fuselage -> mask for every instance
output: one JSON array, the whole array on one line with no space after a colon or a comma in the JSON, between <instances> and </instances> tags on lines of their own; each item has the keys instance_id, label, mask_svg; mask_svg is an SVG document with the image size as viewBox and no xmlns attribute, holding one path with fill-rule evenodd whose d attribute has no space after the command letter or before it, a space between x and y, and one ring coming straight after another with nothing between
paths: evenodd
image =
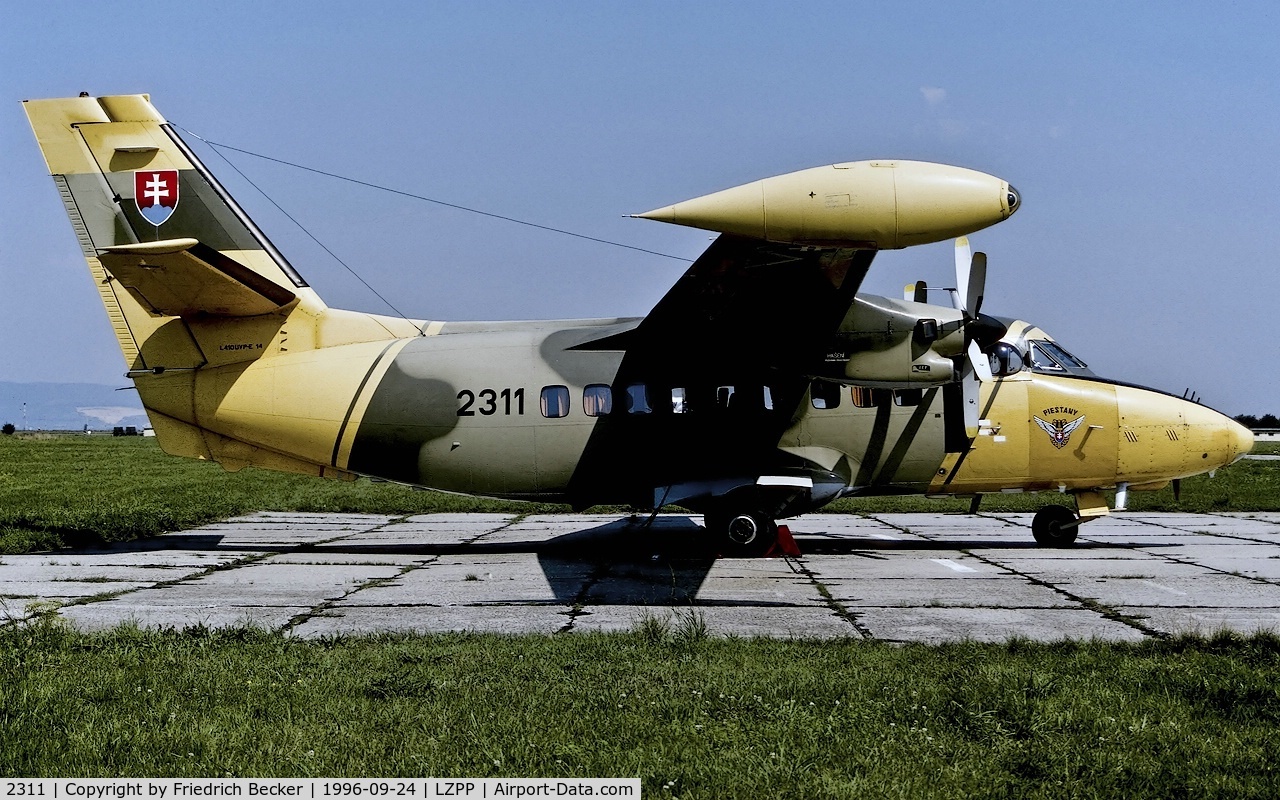
<instances>
[{"instance_id":1,"label":"fuselage","mask_svg":"<svg viewBox=\"0 0 1280 800\"><path fill-rule=\"evenodd\" d=\"M255 409L270 392L272 416L237 414L235 397L228 397L197 424L239 440L278 448L290 419L310 427L294 438L313 443L311 453L291 452L342 470L443 490L515 498L567 500L579 506L620 502L645 507L685 501L766 475L818 470L841 486L815 499L815 505L842 495L905 493L950 494L1156 486L1231 463L1252 445L1248 431L1213 409L1162 393L1031 363L1031 342L1053 342L1037 329L1018 323L1007 338L1028 362L982 385L980 434L971 440L964 433L957 385L888 389L818 379L782 380L767 374L646 375L628 371L626 350L591 347L592 342L624 341L639 319L517 323L449 323L434 335L333 348L297 356L316 366L317 356L341 366L344 381L354 384L347 407L319 414L310 391L280 391L290 371L288 353L261 360L236 373L235 384Z\"/></svg>"}]
</instances>

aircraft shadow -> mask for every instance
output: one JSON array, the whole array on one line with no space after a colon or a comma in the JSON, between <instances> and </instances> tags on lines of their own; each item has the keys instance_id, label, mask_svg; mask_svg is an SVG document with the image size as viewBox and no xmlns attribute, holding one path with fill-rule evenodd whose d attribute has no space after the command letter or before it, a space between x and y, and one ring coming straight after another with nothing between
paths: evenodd
<instances>
[{"instance_id":1,"label":"aircraft shadow","mask_svg":"<svg viewBox=\"0 0 1280 800\"><path fill-rule=\"evenodd\" d=\"M181 533L123 543L76 548L62 553L112 553L168 551L306 553L358 556L393 555L420 557L534 554L557 603L575 605L701 606L790 605L754 599L749 601L697 599L698 593L720 555L717 541L691 519L683 517L658 517L651 526L633 517L566 533L547 539L457 542L363 542L357 537L322 543L260 543L229 541L223 533ZM895 552L955 552L959 550L1028 550L1038 548L1029 535L1023 540L966 538L887 540L856 536L834 536L813 532L796 534L795 539L803 555L833 555L891 561ZM1074 550L1112 549L1123 544L1079 542Z\"/></svg>"}]
</instances>

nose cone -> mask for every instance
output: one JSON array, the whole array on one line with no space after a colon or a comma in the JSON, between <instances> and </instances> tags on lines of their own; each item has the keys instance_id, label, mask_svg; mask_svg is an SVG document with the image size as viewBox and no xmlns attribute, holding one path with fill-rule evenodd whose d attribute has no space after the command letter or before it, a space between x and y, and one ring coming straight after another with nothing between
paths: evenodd
<instances>
[{"instance_id":1,"label":"nose cone","mask_svg":"<svg viewBox=\"0 0 1280 800\"><path fill-rule=\"evenodd\" d=\"M1162 393L1133 387L1117 386L1116 390L1122 433L1119 439L1119 472L1125 479L1135 483L1182 478L1213 471L1234 462L1253 448L1253 437L1251 432L1230 418L1206 406Z\"/></svg>"},{"instance_id":2,"label":"nose cone","mask_svg":"<svg viewBox=\"0 0 1280 800\"><path fill-rule=\"evenodd\" d=\"M1004 187L1004 199L1005 217L1011 216L1021 206L1021 198L1020 193L1011 185L1005 182Z\"/></svg>"},{"instance_id":3,"label":"nose cone","mask_svg":"<svg viewBox=\"0 0 1280 800\"><path fill-rule=\"evenodd\" d=\"M1251 430L1231 419L1229 432L1230 440L1229 448L1233 451L1232 463L1239 460L1249 453L1253 448L1255 440Z\"/></svg>"}]
</instances>

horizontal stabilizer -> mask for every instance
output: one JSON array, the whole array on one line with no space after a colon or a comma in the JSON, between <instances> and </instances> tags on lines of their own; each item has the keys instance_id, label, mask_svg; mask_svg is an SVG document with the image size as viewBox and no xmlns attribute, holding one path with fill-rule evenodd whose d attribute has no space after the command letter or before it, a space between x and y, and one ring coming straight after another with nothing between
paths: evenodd
<instances>
[{"instance_id":1,"label":"horizontal stabilizer","mask_svg":"<svg viewBox=\"0 0 1280 800\"><path fill-rule=\"evenodd\" d=\"M235 317L247 317L278 312L298 299L294 292L281 286L222 253L192 238L182 238L153 242L113 246L100 251L98 257L104 268L139 300L162 315L184 317L203 315Z\"/></svg>"}]
</instances>

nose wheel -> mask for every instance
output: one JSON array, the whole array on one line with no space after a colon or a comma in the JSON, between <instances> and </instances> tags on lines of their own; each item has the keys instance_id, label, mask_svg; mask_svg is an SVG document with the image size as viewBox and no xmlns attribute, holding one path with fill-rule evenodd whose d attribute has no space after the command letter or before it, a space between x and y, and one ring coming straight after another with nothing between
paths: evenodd
<instances>
[{"instance_id":1,"label":"nose wheel","mask_svg":"<svg viewBox=\"0 0 1280 800\"><path fill-rule=\"evenodd\" d=\"M1046 547L1069 547L1076 541L1081 518L1068 508L1060 505L1050 505L1039 510L1035 515L1032 522L1032 532L1037 544Z\"/></svg>"}]
</instances>

